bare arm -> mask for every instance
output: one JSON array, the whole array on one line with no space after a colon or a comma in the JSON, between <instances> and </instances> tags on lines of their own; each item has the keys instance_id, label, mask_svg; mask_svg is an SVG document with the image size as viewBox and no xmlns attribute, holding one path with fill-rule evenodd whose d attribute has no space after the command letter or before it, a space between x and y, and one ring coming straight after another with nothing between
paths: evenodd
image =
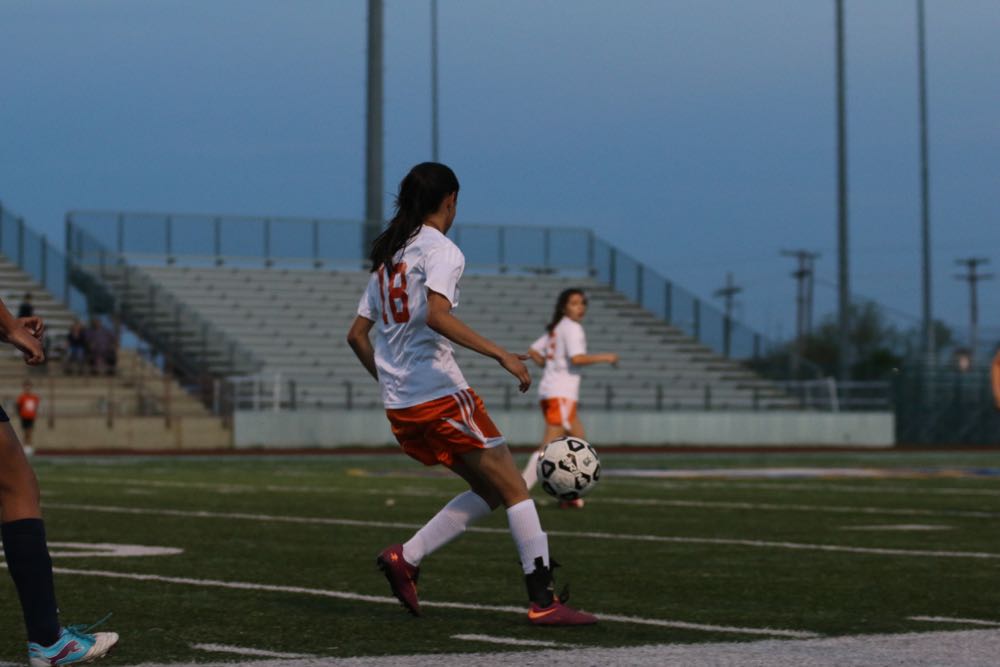
<instances>
[{"instance_id":1,"label":"bare arm","mask_svg":"<svg viewBox=\"0 0 1000 667\"><path fill-rule=\"evenodd\" d=\"M571 358L571 362L575 365L582 366L604 363L615 365L619 362L619 355L616 353L603 353L599 354L585 354L575 355Z\"/></svg>"},{"instance_id":2,"label":"bare arm","mask_svg":"<svg viewBox=\"0 0 1000 667\"><path fill-rule=\"evenodd\" d=\"M451 314L451 304L447 297L428 289L428 309L427 324L431 329L455 343L496 360L506 370L518 379L520 392L525 392L531 386L531 377L522 359L527 359L529 355L517 355L506 350L476 332L463 322Z\"/></svg>"},{"instance_id":3,"label":"bare arm","mask_svg":"<svg viewBox=\"0 0 1000 667\"><path fill-rule=\"evenodd\" d=\"M28 365L38 365L46 361L41 341L44 331L43 321L38 317L14 318L0 299L0 340L12 344L23 354L25 361Z\"/></svg>"},{"instance_id":4,"label":"bare arm","mask_svg":"<svg viewBox=\"0 0 1000 667\"><path fill-rule=\"evenodd\" d=\"M375 362L374 350L369 337L369 333L374 324L372 321L358 315L352 324L347 336L348 343L358 358L361 363L377 382L378 378Z\"/></svg>"},{"instance_id":5,"label":"bare arm","mask_svg":"<svg viewBox=\"0 0 1000 667\"><path fill-rule=\"evenodd\" d=\"M546 363L545 357L533 349L529 349L528 354L533 361L540 367L544 367Z\"/></svg>"}]
</instances>

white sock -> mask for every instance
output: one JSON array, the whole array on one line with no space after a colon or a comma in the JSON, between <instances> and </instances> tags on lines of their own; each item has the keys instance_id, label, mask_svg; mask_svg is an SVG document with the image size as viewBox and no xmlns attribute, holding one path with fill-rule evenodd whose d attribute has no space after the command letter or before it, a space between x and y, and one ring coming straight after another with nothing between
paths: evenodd
<instances>
[{"instance_id":1,"label":"white sock","mask_svg":"<svg viewBox=\"0 0 1000 667\"><path fill-rule=\"evenodd\" d=\"M540 457L540 453L537 449L529 457L527 464L522 473L522 475L529 491L537 482L537 464Z\"/></svg>"},{"instance_id":2,"label":"white sock","mask_svg":"<svg viewBox=\"0 0 1000 667\"><path fill-rule=\"evenodd\" d=\"M527 499L508 508L507 512L511 534L518 549L524 573L529 574L535 570L535 559L541 557L544 565L549 567L549 556L547 536L542 530L538 514L533 500Z\"/></svg>"},{"instance_id":3,"label":"white sock","mask_svg":"<svg viewBox=\"0 0 1000 667\"><path fill-rule=\"evenodd\" d=\"M429 521L407 542L403 546L404 559L412 565L418 566L421 560L465 532L466 528L476 521L490 514L492 510L483 498L470 490L455 497Z\"/></svg>"}]
</instances>

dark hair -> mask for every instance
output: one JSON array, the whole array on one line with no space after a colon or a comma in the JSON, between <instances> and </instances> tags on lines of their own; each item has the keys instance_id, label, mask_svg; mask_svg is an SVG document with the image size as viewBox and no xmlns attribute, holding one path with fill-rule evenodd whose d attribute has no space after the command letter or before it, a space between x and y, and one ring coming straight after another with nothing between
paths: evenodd
<instances>
[{"instance_id":1,"label":"dark hair","mask_svg":"<svg viewBox=\"0 0 1000 667\"><path fill-rule=\"evenodd\" d=\"M574 295L580 295L586 304L586 296L583 290L578 288L569 288L562 291L559 295L553 316L550 322L546 327L547 331L551 333L565 315L565 310L569 300Z\"/></svg>"},{"instance_id":2,"label":"dark hair","mask_svg":"<svg viewBox=\"0 0 1000 667\"><path fill-rule=\"evenodd\" d=\"M395 214L388 226L373 242L369 257L372 263L371 271L377 271L382 265L391 265L394 256L419 230L425 218L436 211L445 197L459 191L459 182L453 171L445 165L433 162L425 162L414 166L401 182L395 202Z\"/></svg>"}]
</instances>

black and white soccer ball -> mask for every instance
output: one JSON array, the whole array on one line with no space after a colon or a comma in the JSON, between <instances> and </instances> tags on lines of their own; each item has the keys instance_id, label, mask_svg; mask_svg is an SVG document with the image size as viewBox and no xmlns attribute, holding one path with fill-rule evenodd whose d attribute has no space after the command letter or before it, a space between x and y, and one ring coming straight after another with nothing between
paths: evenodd
<instances>
[{"instance_id":1,"label":"black and white soccer ball","mask_svg":"<svg viewBox=\"0 0 1000 667\"><path fill-rule=\"evenodd\" d=\"M596 485L600 478L601 468L597 453L593 446L581 438L571 437L562 437L548 443L544 448L539 458L537 466L538 477L544 490L551 495L563 501L570 501L587 495Z\"/></svg>"}]
</instances>

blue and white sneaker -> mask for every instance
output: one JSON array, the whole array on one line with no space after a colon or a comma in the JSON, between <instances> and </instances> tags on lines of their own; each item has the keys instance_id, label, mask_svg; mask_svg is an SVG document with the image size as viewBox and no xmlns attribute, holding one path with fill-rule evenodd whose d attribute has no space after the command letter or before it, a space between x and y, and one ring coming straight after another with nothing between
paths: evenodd
<instances>
[{"instance_id":1,"label":"blue and white sneaker","mask_svg":"<svg viewBox=\"0 0 1000 667\"><path fill-rule=\"evenodd\" d=\"M91 662L108 654L119 640L119 634L112 632L87 633L93 626L86 628L81 625L62 627L58 641L50 646L44 647L36 643L28 642L29 664L33 667L49 667Z\"/></svg>"}]
</instances>

